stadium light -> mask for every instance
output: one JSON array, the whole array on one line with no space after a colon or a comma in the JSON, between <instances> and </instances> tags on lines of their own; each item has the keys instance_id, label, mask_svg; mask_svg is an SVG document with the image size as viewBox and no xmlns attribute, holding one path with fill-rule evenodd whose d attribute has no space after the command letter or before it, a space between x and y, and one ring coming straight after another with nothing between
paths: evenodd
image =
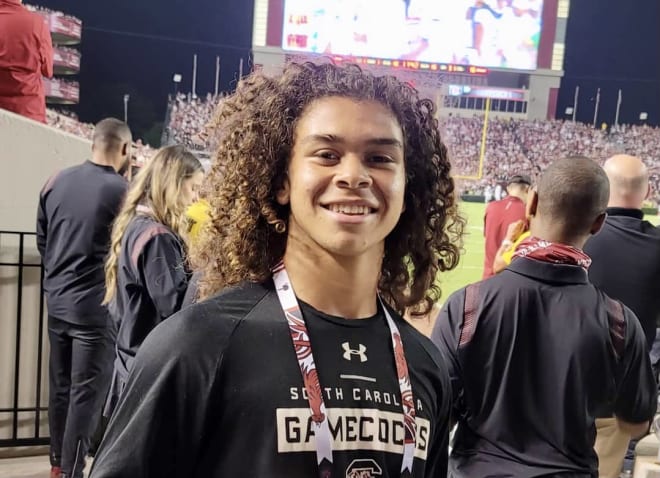
<instances>
[{"instance_id":1,"label":"stadium light","mask_svg":"<svg viewBox=\"0 0 660 478\"><path fill-rule=\"evenodd\" d=\"M128 94L124 94L123 100L124 102L124 122L127 123L128 123L128 103L130 99L130 95Z\"/></svg>"},{"instance_id":2,"label":"stadium light","mask_svg":"<svg viewBox=\"0 0 660 478\"><path fill-rule=\"evenodd\" d=\"M641 112L639 116L639 119L642 121L646 121L648 118L648 113L646 112Z\"/></svg>"},{"instance_id":3,"label":"stadium light","mask_svg":"<svg viewBox=\"0 0 660 478\"><path fill-rule=\"evenodd\" d=\"M175 97L177 96L179 83L181 83L182 79L182 75L177 73L176 72L173 76L173 80L175 88L174 89Z\"/></svg>"}]
</instances>

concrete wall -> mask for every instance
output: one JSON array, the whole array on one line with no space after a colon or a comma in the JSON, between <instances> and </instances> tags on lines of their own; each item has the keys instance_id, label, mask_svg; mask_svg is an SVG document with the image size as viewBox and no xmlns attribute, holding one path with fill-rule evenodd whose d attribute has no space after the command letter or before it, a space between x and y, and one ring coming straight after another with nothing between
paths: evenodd
<instances>
[{"instance_id":1,"label":"concrete wall","mask_svg":"<svg viewBox=\"0 0 660 478\"><path fill-rule=\"evenodd\" d=\"M17 397L19 407L34 408L37 404L37 390L40 385L39 406L48 407L48 342L44 306L42 315L41 306L39 257L34 236L24 236L22 258L20 252L20 235L0 234L0 265L0 281L0 409L12 408ZM89 157L91 143L42 124L37 123L0 109L0 162L2 169L0 176L0 231L34 232L39 191L49 176L61 169L81 162ZM18 419L18 438L34 437L35 417L34 412L20 412ZM11 414L0 412L0 440L12 438L13 418ZM42 412L37 425L41 437L48 437L47 412ZM14 395L17 337L20 350L18 365L18 394ZM27 265L19 277L19 267L12 265L22 261ZM41 367L36 366L41 353ZM21 302L17 301L20 290ZM17 318L20 314L20 328Z\"/></svg>"},{"instance_id":2,"label":"concrete wall","mask_svg":"<svg viewBox=\"0 0 660 478\"><path fill-rule=\"evenodd\" d=\"M39 192L44 183L52 174L61 169L81 162L90 157L91 142L0 109L0 162L2 169L0 176L0 230L35 231L36 209Z\"/></svg>"},{"instance_id":3,"label":"concrete wall","mask_svg":"<svg viewBox=\"0 0 660 478\"><path fill-rule=\"evenodd\" d=\"M530 96L528 106L528 118L531 120L544 120L548 118L549 105L551 101L551 93L554 88L559 88L563 72L558 72L550 70L537 70L535 73L530 75Z\"/></svg>"}]
</instances>

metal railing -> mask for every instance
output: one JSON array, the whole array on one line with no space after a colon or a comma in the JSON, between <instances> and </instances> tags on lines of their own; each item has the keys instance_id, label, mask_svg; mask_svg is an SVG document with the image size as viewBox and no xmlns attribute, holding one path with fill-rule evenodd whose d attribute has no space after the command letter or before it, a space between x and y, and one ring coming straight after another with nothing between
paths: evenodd
<instances>
[{"instance_id":1,"label":"metal railing","mask_svg":"<svg viewBox=\"0 0 660 478\"><path fill-rule=\"evenodd\" d=\"M40 432L42 418L49 408L41 406L42 396L42 371L45 352L44 329L45 324L44 315L45 304L43 290L43 284L44 270L41 262L26 262L26 237L37 236L32 232L0 231L0 268L16 269L16 321L14 349L13 379L11 385L13 393L10 407L5 407L5 403L0 403L0 420L10 414L11 426L11 433L9 438L0 438L0 447L45 445L49 443L49 437L43 436ZM24 281L27 270L36 268L40 271L39 287L38 326L36 369L26 380L35 380L34 387L34 402L28 406L19 406L20 387L22 382L21 371L21 361L23 357L21 346L23 326L26 319L23 315L24 311ZM1 261L7 254L7 250L3 251L5 239L12 236L12 248L15 248L15 239L18 239L17 260L8 262ZM23 416L27 413L34 414L28 427L21 425L19 434L19 415ZM30 433L25 433L26 428L30 429Z\"/></svg>"}]
</instances>

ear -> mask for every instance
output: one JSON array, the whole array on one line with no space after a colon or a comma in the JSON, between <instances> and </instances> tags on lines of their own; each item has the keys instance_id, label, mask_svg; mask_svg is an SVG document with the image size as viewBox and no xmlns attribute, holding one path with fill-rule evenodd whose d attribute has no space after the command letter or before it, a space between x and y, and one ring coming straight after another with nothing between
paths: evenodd
<instances>
[{"instance_id":1,"label":"ear","mask_svg":"<svg viewBox=\"0 0 660 478\"><path fill-rule=\"evenodd\" d=\"M538 193L534 188L530 188L528 191L526 205L526 216L528 219L536 215L538 206Z\"/></svg>"},{"instance_id":2,"label":"ear","mask_svg":"<svg viewBox=\"0 0 660 478\"><path fill-rule=\"evenodd\" d=\"M281 205L285 205L289 204L290 200L290 183L289 179L288 174L286 174L281 187L277 191L275 196L277 203Z\"/></svg>"},{"instance_id":3,"label":"ear","mask_svg":"<svg viewBox=\"0 0 660 478\"><path fill-rule=\"evenodd\" d=\"M127 156L128 154L129 143L124 143L122 146L121 150L121 154L124 156Z\"/></svg>"},{"instance_id":4,"label":"ear","mask_svg":"<svg viewBox=\"0 0 660 478\"><path fill-rule=\"evenodd\" d=\"M597 234L600 231L604 224L605 220L607 216L607 213L603 212L596 218L590 229L590 234L593 235Z\"/></svg>"},{"instance_id":5,"label":"ear","mask_svg":"<svg viewBox=\"0 0 660 478\"><path fill-rule=\"evenodd\" d=\"M652 190L651 183L649 182L647 186L647 190L646 194L644 198L644 200L648 200L650 198Z\"/></svg>"}]
</instances>

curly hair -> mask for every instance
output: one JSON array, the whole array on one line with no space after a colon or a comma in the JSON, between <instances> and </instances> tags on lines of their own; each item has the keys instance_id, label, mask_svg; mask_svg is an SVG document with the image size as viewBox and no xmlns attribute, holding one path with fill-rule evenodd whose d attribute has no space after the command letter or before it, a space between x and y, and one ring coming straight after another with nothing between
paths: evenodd
<instances>
[{"instance_id":1,"label":"curly hair","mask_svg":"<svg viewBox=\"0 0 660 478\"><path fill-rule=\"evenodd\" d=\"M440 289L435 279L438 272L453 269L458 264L461 238L465 222L458 213L453 181L446 147L441 140L433 101L421 98L414 88L391 76L376 76L353 65L339 66L332 64L288 64L280 76L272 78L256 72L240 82L235 93L224 100L216 114L214 127L218 150L206 180L204 195L210 204L211 216L191 253L195 266L202 271L200 282L200 297L207 297L226 287L246 281L263 282L271 277L271 268L283 258L288 237L284 232L290 207L278 205L274 195L283 185L293 145L297 122L308 106L317 99L334 96L377 101L391 110L402 128L404 140L404 161L406 173L405 210L395 228L386 238L379 287L382 298L401 314L409 307L418 315L426 314L440 297Z\"/></svg>"}]
</instances>

